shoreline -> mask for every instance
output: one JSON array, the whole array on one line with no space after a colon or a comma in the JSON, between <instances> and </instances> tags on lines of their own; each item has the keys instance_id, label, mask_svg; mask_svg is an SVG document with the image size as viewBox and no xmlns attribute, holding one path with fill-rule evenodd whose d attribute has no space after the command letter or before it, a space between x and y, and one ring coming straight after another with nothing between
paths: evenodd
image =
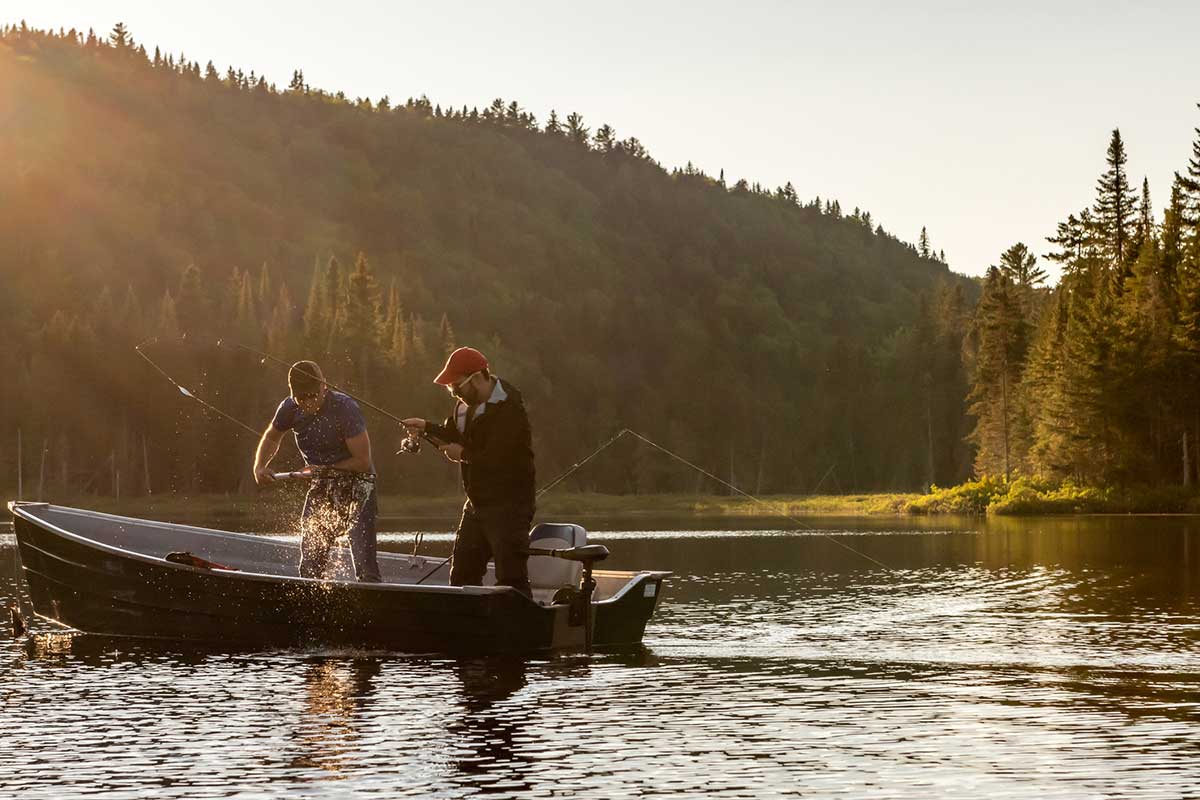
<instances>
[{"instance_id":1,"label":"shoreline","mask_svg":"<svg viewBox=\"0 0 1200 800\"><path fill-rule=\"evenodd\" d=\"M700 495L609 495L589 493L558 493L538 499L538 516L561 515L587 517L618 516L623 518L702 517L763 518L797 516L809 517L828 516L905 516L904 505L919 495L895 493L808 496L780 495L765 497L762 503L728 496ZM288 487L280 491L267 491L251 495L204 494L188 495L173 493L126 498L93 495L43 498L46 502L129 516L139 516L156 513L194 514L218 518L241 518L257 516L298 514L303 495L298 487ZM440 519L458 515L463 502L462 495L424 496L383 495L379 496L379 518Z\"/></svg>"},{"instance_id":2,"label":"shoreline","mask_svg":"<svg viewBox=\"0 0 1200 800\"><path fill-rule=\"evenodd\" d=\"M844 495L771 495L757 502L742 498L714 495L615 495L563 492L539 498L537 516L590 519L607 518L628 520L695 519L770 519L834 517L908 518L935 517L979 517L997 515L1020 517L1167 516L1196 516L1200 508L1180 508L1178 503L1164 503L1166 508L1114 498L1108 503L1024 503L1020 509L991 510L991 514L956 503L929 503L933 495L910 493L864 493ZM119 499L100 495L46 498L46 502L135 517L153 518L157 515L237 520L267 517L284 518L298 515L303 495L301 485L249 495L206 494L188 495L173 493ZM464 499L458 494L426 497L383 495L379 497L379 520L440 521L458 517Z\"/></svg>"}]
</instances>

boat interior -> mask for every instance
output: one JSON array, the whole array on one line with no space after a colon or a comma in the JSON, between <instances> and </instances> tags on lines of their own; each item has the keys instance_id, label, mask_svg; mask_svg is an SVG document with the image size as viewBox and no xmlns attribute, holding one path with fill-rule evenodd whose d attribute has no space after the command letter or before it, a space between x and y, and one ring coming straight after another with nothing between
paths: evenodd
<instances>
[{"instance_id":1,"label":"boat interior","mask_svg":"<svg viewBox=\"0 0 1200 800\"><path fill-rule=\"evenodd\" d=\"M300 552L298 536L235 533L165 522L150 521L39 503L23 503L20 510L50 526L90 541L162 560L169 554L185 552L217 565L248 573L296 579ZM449 564L443 556L409 555L379 551L378 560L384 584L448 587ZM550 606L556 593L564 587L579 588L582 569L580 562L534 555L529 558L529 572L535 602ZM584 546L587 542L586 530L575 524L539 523L531 532L531 548L558 550ZM594 603L613 597L638 576L640 572L594 569L595 584ZM343 538L334 549L326 579L336 581L354 581L351 551ZM483 586L495 586L494 566L490 562Z\"/></svg>"}]
</instances>

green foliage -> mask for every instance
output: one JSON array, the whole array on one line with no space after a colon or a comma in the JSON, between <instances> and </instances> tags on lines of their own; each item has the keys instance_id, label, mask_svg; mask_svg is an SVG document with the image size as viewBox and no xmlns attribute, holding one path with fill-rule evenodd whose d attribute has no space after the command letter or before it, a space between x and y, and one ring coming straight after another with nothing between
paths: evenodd
<instances>
[{"instance_id":1,"label":"green foliage","mask_svg":"<svg viewBox=\"0 0 1200 800\"><path fill-rule=\"evenodd\" d=\"M67 476L47 483L47 493L102 483L91 475L120 470L128 490L174 486L200 492L245 490L250 446L227 422L210 419L137 361L131 346L150 334L166 367L226 412L263 425L284 391L284 376L205 342L233 337L286 359L315 358L331 377L401 415L441 416L447 398L429 382L452 344L478 345L526 395L535 430L539 475L552 478L621 426L638 429L721 475L760 492L914 487L965 478L962 367L952 359L975 287L876 225L867 212L844 215L837 200L800 203L795 187L727 186L694 167L663 169L634 137L620 139L611 126L553 114L545 129L514 101L497 100L484 109L447 109L423 96L406 102L354 100L309 85L299 69L281 92L251 71L208 69L182 55L146 57L123 27L112 42L19 29L0 31L0 94L14 111L0 128L0 148L14 169L0 169L0 270L6 282L0 324L16 379L0 388L4 442L20 427L29 441L49 441L48 463ZM647 492L713 490L678 466L653 463L654 455L615 448L569 481L569 489ZM31 376L68 368L37 334L59 310L98 334L77 355L90 368L76 379L97 395L85 414ZM454 471L442 461L391 456L397 432L379 416L369 415L383 491L452 491ZM114 295L130 286L129 319L107 320L90 306L107 286ZM0 460L0 481L15 486L15 462Z\"/></svg>"},{"instance_id":2,"label":"green foliage","mask_svg":"<svg viewBox=\"0 0 1200 800\"><path fill-rule=\"evenodd\" d=\"M1200 217L1191 217L1190 179L1177 175L1161 228L1155 223L1148 181L1143 180L1140 203L1129 187L1125 146L1119 131L1113 131L1091 209L1069 215L1049 241L1059 249L1048 257L1062 265L1062 280L1053 290L1037 289L1037 265L1025 246L1017 244L1002 255L1000 270L1021 299L1016 315L1006 286L990 273L964 348L972 376L971 413L975 417L976 473L1034 475L1067 486L1195 485L1198 477L1195 452L1200 435L1200 389L1200 253L1190 246L1200 228ZM1014 509L1025 503L1088 507L1114 502L1085 492L1030 496L1026 490L1009 502ZM1031 344L1025 359L1007 345L1024 341L1026 330Z\"/></svg>"},{"instance_id":3,"label":"green foliage","mask_svg":"<svg viewBox=\"0 0 1200 800\"><path fill-rule=\"evenodd\" d=\"M904 509L911 514L954 514L977 515L986 513L991 504L1006 493L1009 486L1002 477L986 475L976 480L969 481L953 487L942 489L935 486L931 488L930 492L909 502Z\"/></svg>"},{"instance_id":4,"label":"green foliage","mask_svg":"<svg viewBox=\"0 0 1200 800\"><path fill-rule=\"evenodd\" d=\"M984 478L946 489L935 489L928 494L910 501L904 509L910 514L968 514L1027 515L1130 513L1195 513L1200 510L1200 497L1195 490L1179 486L1099 487L1025 477L1020 477L1010 482L994 477Z\"/></svg>"},{"instance_id":5,"label":"green foliage","mask_svg":"<svg viewBox=\"0 0 1200 800\"><path fill-rule=\"evenodd\" d=\"M977 447L975 465L977 474L1000 473L1007 479L1014 470L1026 468L1029 425L1023 398L1022 378L1028 352L1029 324L1026 319L1028 312L1022 293L1023 287L1014 283L1007 273L992 266L986 275L983 293L976 311L974 324L968 335L966 349L971 378L970 404L969 411L978 421L969 438Z\"/></svg>"}]
</instances>

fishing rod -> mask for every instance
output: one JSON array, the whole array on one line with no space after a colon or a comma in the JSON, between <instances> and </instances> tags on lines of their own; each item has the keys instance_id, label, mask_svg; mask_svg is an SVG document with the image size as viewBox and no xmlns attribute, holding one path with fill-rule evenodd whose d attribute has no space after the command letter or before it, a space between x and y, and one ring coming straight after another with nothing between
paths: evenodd
<instances>
[{"instance_id":1,"label":"fishing rod","mask_svg":"<svg viewBox=\"0 0 1200 800\"><path fill-rule=\"evenodd\" d=\"M200 397L179 383L157 364L142 350L143 346L153 342L158 342L157 337L151 337L138 344L134 348L138 355L167 380L184 396L193 400L200 404L210 411L233 423L256 438L261 438L261 431L257 431L247 424L223 411Z\"/></svg>"},{"instance_id":2,"label":"fishing rod","mask_svg":"<svg viewBox=\"0 0 1200 800\"><path fill-rule=\"evenodd\" d=\"M147 356L141 348L146 344L159 341L157 337L151 337L134 347L140 356L169 381L184 395L199 402L207 408L259 437L261 433L242 422L219 410L176 382L173 378ZM402 425L403 419L331 382L323 376L298 368L297 372L325 384L329 388L346 395L361 404ZM294 365L273 355L239 343L216 339L215 346L219 348L237 348L260 357L260 364L271 361L291 370ZM401 443L398 453L415 453L420 451L419 438L423 438L435 446L440 446L439 442L422 431L415 436L411 431ZM187 340L184 334L180 340Z\"/></svg>"},{"instance_id":3,"label":"fishing rod","mask_svg":"<svg viewBox=\"0 0 1200 800\"><path fill-rule=\"evenodd\" d=\"M537 491L535 498L540 496L581 468L597 455L626 435L630 435L753 502L769 507L769 502L748 492L629 428L623 428L586 457ZM237 424L256 437L261 435L248 426L200 398L179 384L141 351L142 345L155 339L151 338L136 346L137 352L185 396L193 399L219 415ZM789 514L774 510L774 513L792 522L800 528L828 539L844 549L884 569L890 569L886 564L825 533ZM341 392L383 415L403 425L402 419L372 403L356 396L329 382L321 376L301 370L302 374L325 383L329 387ZM217 340L217 346L231 346L259 356L262 362L269 361L291 368L291 364L268 353L234 342L223 344L223 340ZM450 561L448 557L419 579L418 585ZM417 452L403 445L401 452Z\"/></svg>"},{"instance_id":4,"label":"fishing rod","mask_svg":"<svg viewBox=\"0 0 1200 800\"><path fill-rule=\"evenodd\" d=\"M157 339L150 338L135 346L135 351L160 374L170 382L184 396L196 401L210 411L237 425L243 430L260 439L262 434L247 424L223 411L180 384L141 350L142 346ZM310 479L316 476L320 470L301 469L297 470L271 473L273 480Z\"/></svg>"},{"instance_id":5,"label":"fishing rod","mask_svg":"<svg viewBox=\"0 0 1200 800\"><path fill-rule=\"evenodd\" d=\"M403 425L403 419L367 400L328 380L324 376L301 369L295 369L299 373L325 384L328 388L346 395L354 400L393 421ZM295 365L273 355L237 342L228 342L219 338L215 343L218 348L236 348L258 356L261 364L270 361L292 370Z\"/></svg>"},{"instance_id":6,"label":"fishing rod","mask_svg":"<svg viewBox=\"0 0 1200 800\"><path fill-rule=\"evenodd\" d=\"M616 434L578 462L536 492L535 498L539 497L588 463L592 459L624 436L629 435L660 451L701 474L725 486L736 493L762 505L770 507L770 502L745 491L642 435L628 428L622 428ZM801 521L794 516L774 510L774 513L792 522L802 529L819 535L829 540L846 550L884 569L891 569L886 564L841 541L835 537ZM439 570L449 562L451 557L447 557L418 580L418 585Z\"/></svg>"}]
</instances>

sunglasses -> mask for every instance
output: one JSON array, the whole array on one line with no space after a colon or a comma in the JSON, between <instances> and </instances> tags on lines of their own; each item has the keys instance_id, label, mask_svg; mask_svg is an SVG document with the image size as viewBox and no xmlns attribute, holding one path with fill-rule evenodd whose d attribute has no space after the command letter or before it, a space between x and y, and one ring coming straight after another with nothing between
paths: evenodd
<instances>
[{"instance_id":1,"label":"sunglasses","mask_svg":"<svg viewBox=\"0 0 1200 800\"><path fill-rule=\"evenodd\" d=\"M447 391L453 396L462 400L462 391L478 372L472 373L457 383L447 385Z\"/></svg>"}]
</instances>

